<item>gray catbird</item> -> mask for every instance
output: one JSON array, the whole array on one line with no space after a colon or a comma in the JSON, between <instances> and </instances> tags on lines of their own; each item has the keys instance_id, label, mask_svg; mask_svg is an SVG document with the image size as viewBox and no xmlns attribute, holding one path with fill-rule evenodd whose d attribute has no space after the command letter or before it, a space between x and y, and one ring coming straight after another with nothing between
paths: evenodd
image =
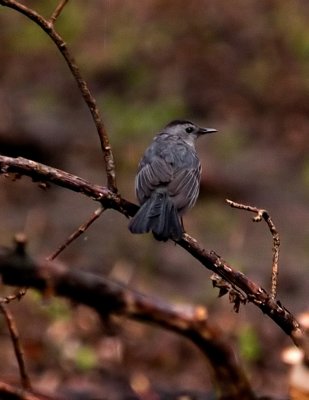
<instances>
[{"instance_id":1,"label":"gray catbird","mask_svg":"<svg viewBox=\"0 0 309 400\"><path fill-rule=\"evenodd\" d=\"M195 204L199 193L201 170L201 165L195 149L195 141L201 135L216 132L216 129L202 128L189 121L176 120L171 122L159 133L154 137L153 141L146 151L139 165L135 183L136 195L141 206L139 210L129 223L129 228L132 233L144 233L152 231L156 239L164 241L169 239L180 240L184 232L181 216L184 212Z\"/></svg>"}]
</instances>

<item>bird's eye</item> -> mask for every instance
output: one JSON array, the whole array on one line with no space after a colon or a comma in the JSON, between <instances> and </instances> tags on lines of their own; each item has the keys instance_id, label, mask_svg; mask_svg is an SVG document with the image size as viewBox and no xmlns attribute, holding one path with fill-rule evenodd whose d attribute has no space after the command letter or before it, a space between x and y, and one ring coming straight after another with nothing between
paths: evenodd
<instances>
[{"instance_id":1,"label":"bird's eye","mask_svg":"<svg viewBox=\"0 0 309 400\"><path fill-rule=\"evenodd\" d=\"M189 127L185 129L187 133L192 133L194 129L193 127Z\"/></svg>"}]
</instances>

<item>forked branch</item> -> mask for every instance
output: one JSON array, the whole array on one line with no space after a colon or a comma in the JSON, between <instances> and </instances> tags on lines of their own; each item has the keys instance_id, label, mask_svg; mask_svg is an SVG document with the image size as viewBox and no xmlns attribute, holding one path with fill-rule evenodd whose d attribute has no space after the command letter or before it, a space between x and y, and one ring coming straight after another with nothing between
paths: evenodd
<instances>
[{"instance_id":1,"label":"forked branch","mask_svg":"<svg viewBox=\"0 0 309 400\"><path fill-rule=\"evenodd\" d=\"M300 325L294 317L279 301L275 301L269 293L247 277L242 273L236 270L213 251L209 251L200 246L196 240L187 234L186 233L182 239L176 243L185 249L205 267L213 272L238 289L242 294L247 302L250 302L257 306L262 312L270 317L284 332L290 336L296 345L300 345L299 344L303 335ZM14 173L20 175L25 175L31 177L34 181L46 183L53 183L57 185L85 195L101 203L104 208L111 208L116 210L126 216L133 216L137 212L138 207L124 199L119 195L114 193L105 187L94 185L81 178L60 170L22 158L13 158L4 156L0 156L0 170L3 174Z\"/></svg>"},{"instance_id":2,"label":"forked branch","mask_svg":"<svg viewBox=\"0 0 309 400\"><path fill-rule=\"evenodd\" d=\"M65 6L68 2L70 0L61 0L58 4L51 16L49 20L49 22L53 25L56 21L58 17L59 17Z\"/></svg>"}]
</instances>

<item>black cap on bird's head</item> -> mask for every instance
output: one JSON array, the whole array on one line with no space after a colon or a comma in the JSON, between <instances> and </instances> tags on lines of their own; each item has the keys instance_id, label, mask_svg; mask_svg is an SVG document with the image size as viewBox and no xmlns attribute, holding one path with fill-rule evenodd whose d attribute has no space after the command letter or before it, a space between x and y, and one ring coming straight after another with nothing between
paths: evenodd
<instances>
[{"instance_id":1,"label":"black cap on bird's head","mask_svg":"<svg viewBox=\"0 0 309 400\"><path fill-rule=\"evenodd\" d=\"M194 136L196 138L201 135L217 132L217 130L212 128L203 128L187 120L174 120L165 126L164 130L177 135L185 134Z\"/></svg>"}]
</instances>

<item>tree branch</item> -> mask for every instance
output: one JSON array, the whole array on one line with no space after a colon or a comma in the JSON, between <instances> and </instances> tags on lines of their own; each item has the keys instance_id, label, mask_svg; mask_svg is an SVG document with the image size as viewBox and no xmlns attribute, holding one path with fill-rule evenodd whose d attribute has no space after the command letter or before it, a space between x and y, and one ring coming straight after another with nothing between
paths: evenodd
<instances>
[{"instance_id":1,"label":"tree branch","mask_svg":"<svg viewBox=\"0 0 309 400\"><path fill-rule=\"evenodd\" d=\"M177 307L169 305L160 300L148 297L96 275L70 269L62 264L46 262L38 264L25 254L21 255L13 251L9 251L0 257L0 272L3 282L8 285L33 287L43 292L52 290L54 294L67 298L76 303L83 304L94 309L103 317L112 314L124 316L141 322L150 323L177 333L191 340L202 352L207 358L211 366L212 379L220 394L219 399L235 399L251 400L255 398L248 382L232 350L218 330L209 323L207 311L204 307L197 307L189 309L185 307Z\"/></svg>"},{"instance_id":2,"label":"tree branch","mask_svg":"<svg viewBox=\"0 0 309 400\"><path fill-rule=\"evenodd\" d=\"M233 269L232 267L213 251L209 251L200 246L196 240L186 233L181 240L176 243L187 251L205 267L221 277L239 290L247 301L252 303L258 307L262 312L270 317L293 341L298 346L303 336L304 335L298 322L294 317L279 301L275 301L264 289L248 278L242 273ZM60 170L22 158L13 158L4 156L0 156L0 173L12 173L29 176L35 181L47 183L53 183L57 185L85 195L101 203L104 208L112 208L127 216L133 216L139 208L103 186L94 185L81 178Z\"/></svg>"},{"instance_id":3,"label":"tree branch","mask_svg":"<svg viewBox=\"0 0 309 400\"><path fill-rule=\"evenodd\" d=\"M61 170L20 157L16 158L8 157L0 155L0 169L2 174L11 173L28 176L35 182L52 183L78 193L81 193L97 201L99 201L108 208L115 208L125 214L125 210L130 209L130 215L139 208L138 207L122 199L106 187L92 184L81 178Z\"/></svg>"},{"instance_id":4,"label":"tree branch","mask_svg":"<svg viewBox=\"0 0 309 400\"><path fill-rule=\"evenodd\" d=\"M117 192L114 159L107 132L94 98L91 93L86 82L81 73L77 65L75 60L71 54L66 43L53 27L53 20L48 20L33 10L15 0L0 0L0 5L14 9L27 17L37 24L52 40L64 58L77 84L83 98L91 114L99 136L101 147L103 151L106 171L107 175L107 187L113 192ZM64 7L64 4L61 9Z\"/></svg>"}]
</instances>

